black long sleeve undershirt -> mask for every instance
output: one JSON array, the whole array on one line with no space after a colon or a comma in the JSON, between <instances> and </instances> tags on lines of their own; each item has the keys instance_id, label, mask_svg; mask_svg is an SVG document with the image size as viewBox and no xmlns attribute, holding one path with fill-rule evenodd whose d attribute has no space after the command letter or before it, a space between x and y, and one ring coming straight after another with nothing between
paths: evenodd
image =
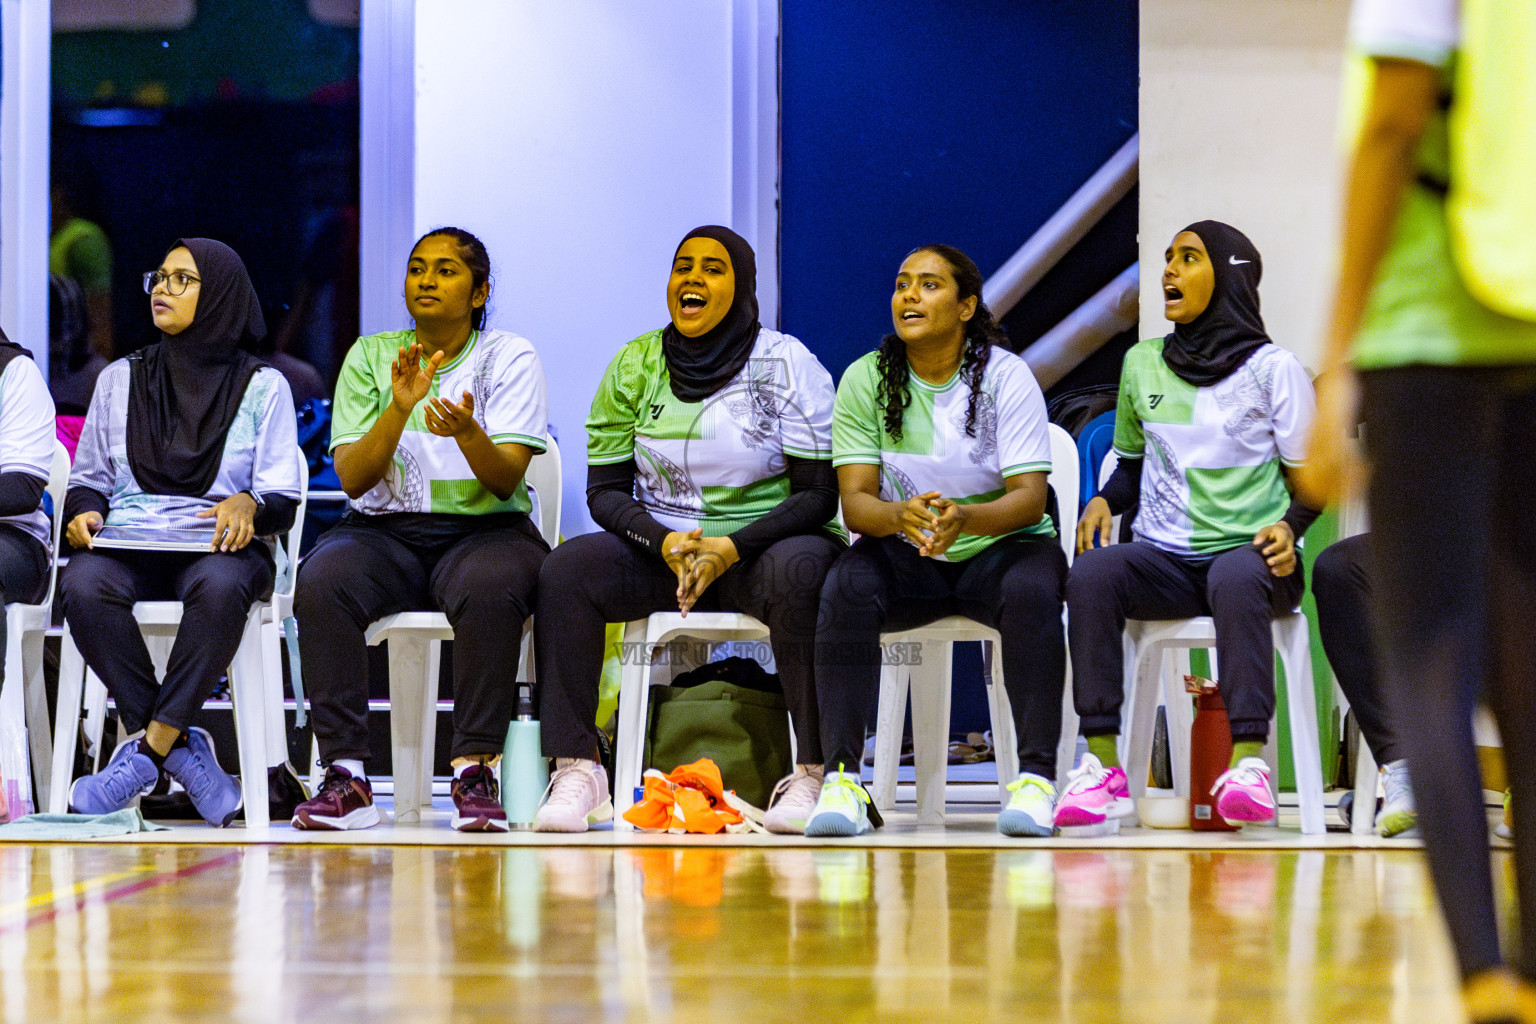
<instances>
[{"instance_id":1,"label":"black long sleeve undershirt","mask_svg":"<svg viewBox=\"0 0 1536 1024\"><path fill-rule=\"evenodd\" d=\"M837 483L830 461L786 456L791 495L770 512L729 535L742 558L759 553L780 539L813 531L825 525L837 514ZM589 466L587 493L589 512L600 527L625 538L660 556L669 528L657 521L634 496L635 462L631 459L620 463Z\"/></svg>"},{"instance_id":2,"label":"black long sleeve undershirt","mask_svg":"<svg viewBox=\"0 0 1536 1024\"><path fill-rule=\"evenodd\" d=\"M0 473L0 516L18 516L35 511L40 505L46 485L46 480L27 473L17 471Z\"/></svg>"},{"instance_id":3,"label":"black long sleeve undershirt","mask_svg":"<svg viewBox=\"0 0 1536 1024\"><path fill-rule=\"evenodd\" d=\"M1100 490L1098 496L1105 500L1113 515L1121 515L1139 501L1142 459L1120 457L1110 478ZM1295 538L1300 539L1320 515L1322 510L1313 509L1294 496L1282 519L1291 529Z\"/></svg>"}]
</instances>

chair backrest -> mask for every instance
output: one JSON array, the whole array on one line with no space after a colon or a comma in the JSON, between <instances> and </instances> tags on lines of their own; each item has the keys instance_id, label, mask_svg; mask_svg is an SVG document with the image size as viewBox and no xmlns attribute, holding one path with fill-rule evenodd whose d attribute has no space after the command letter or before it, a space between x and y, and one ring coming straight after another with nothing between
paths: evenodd
<instances>
[{"instance_id":1,"label":"chair backrest","mask_svg":"<svg viewBox=\"0 0 1536 1024\"><path fill-rule=\"evenodd\" d=\"M547 448L544 452L535 454L528 465L524 478L536 506L535 522L547 544L552 548L558 544L561 513L563 478L559 446L553 437L546 437Z\"/></svg>"},{"instance_id":2,"label":"chair backrest","mask_svg":"<svg viewBox=\"0 0 1536 1024\"><path fill-rule=\"evenodd\" d=\"M294 522L282 542L286 555L286 564L281 575L274 584L274 594L293 595L299 562L299 553L307 509L309 474L308 460L302 446L296 446L296 457L298 464L300 494Z\"/></svg>"},{"instance_id":3,"label":"chair backrest","mask_svg":"<svg viewBox=\"0 0 1536 1024\"><path fill-rule=\"evenodd\" d=\"M56 440L45 494L49 497L52 506L51 523L51 562L46 596L39 604L50 607L53 603L64 522L64 506L71 466L70 456L65 446Z\"/></svg>"},{"instance_id":4,"label":"chair backrest","mask_svg":"<svg viewBox=\"0 0 1536 1024\"><path fill-rule=\"evenodd\" d=\"M1063 549L1070 565L1075 552L1075 529L1078 516L1079 482L1079 454L1075 441L1062 426L1052 423L1048 427L1050 442L1052 469L1047 480L1056 497L1060 521L1056 524Z\"/></svg>"},{"instance_id":5,"label":"chair backrest","mask_svg":"<svg viewBox=\"0 0 1536 1024\"><path fill-rule=\"evenodd\" d=\"M1113 474L1118 465L1118 456L1112 447L1104 456L1099 468L1098 477L1098 485L1101 489ZM1118 515L1113 517L1109 543L1114 543L1120 540L1123 517Z\"/></svg>"}]
</instances>

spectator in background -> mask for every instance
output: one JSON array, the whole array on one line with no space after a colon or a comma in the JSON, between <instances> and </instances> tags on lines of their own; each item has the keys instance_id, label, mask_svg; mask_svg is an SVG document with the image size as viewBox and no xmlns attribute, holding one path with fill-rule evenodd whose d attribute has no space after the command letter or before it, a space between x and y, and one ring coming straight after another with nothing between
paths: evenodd
<instances>
[{"instance_id":1,"label":"spectator in background","mask_svg":"<svg viewBox=\"0 0 1536 1024\"><path fill-rule=\"evenodd\" d=\"M106 233L95 220L90 205L91 190L82 174L74 171L66 173L55 171L50 189L49 273L75 282L83 293L86 318L86 333L91 353L108 362L114 358L111 299L112 249Z\"/></svg>"}]
</instances>

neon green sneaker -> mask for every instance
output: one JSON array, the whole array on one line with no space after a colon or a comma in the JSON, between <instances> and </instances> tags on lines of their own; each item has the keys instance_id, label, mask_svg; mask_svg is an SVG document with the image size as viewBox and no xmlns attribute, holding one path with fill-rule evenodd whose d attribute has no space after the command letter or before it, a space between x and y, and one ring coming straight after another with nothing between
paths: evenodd
<instances>
[{"instance_id":1,"label":"neon green sneaker","mask_svg":"<svg viewBox=\"0 0 1536 1024\"><path fill-rule=\"evenodd\" d=\"M852 837L865 834L881 823L858 774L843 771L844 766L840 762L838 771L826 773L815 807L807 821L804 834L810 836Z\"/></svg>"},{"instance_id":2,"label":"neon green sneaker","mask_svg":"<svg viewBox=\"0 0 1536 1024\"><path fill-rule=\"evenodd\" d=\"M1406 761L1398 759L1383 766L1385 800L1374 825L1377 832L1382 838L1418 838L1416 806L1409 780Z\"/></svg>"},{"instance_id":3,"label":"neon green sneaker","mask_svg":"<svg viewBox=\"0 0 1536 1024\"><path fill-rule=\"evenodd\" d=\"M1050 837L1054 830L1056 791L1053 783L1038 774L1023 773L1007 787L1011 794L1009 801L997 819L997 829L1001 834L1016 837Z\"/></svg>"}]
</instances>

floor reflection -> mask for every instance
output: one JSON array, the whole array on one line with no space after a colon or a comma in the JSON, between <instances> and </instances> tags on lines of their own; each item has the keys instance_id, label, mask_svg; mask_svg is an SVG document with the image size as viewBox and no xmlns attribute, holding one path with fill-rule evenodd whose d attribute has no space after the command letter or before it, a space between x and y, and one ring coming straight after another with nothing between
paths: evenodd
<instances>
[{"instance_id":1,"label":"floor reflection","mask_svg":"<svg viewBox=\"0 0 1536 1024\"><path fill-rule=\"evenodd\" d=\"M514 848L6 846L0 846L0 1012L7 1021L137 1019L462 1021L467 1020L828 1020L1255 1021L1456 1019L1452 966L1420 859L1414 852L1348 852L675 848Z\"/></svg>"}]
</instances>

